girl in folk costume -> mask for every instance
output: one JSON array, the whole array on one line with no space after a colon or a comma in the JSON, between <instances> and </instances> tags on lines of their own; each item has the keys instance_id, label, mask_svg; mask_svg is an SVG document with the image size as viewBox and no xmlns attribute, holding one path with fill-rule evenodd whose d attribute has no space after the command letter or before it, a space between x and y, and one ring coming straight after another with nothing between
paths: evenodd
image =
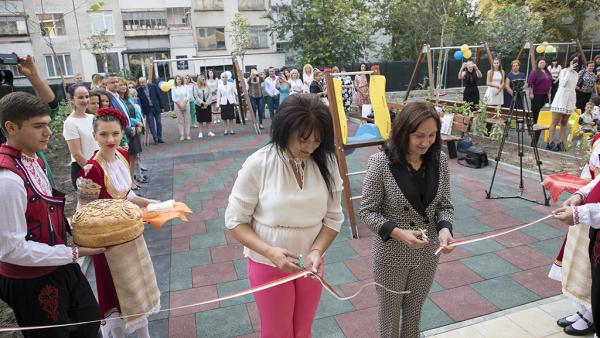
<instances>
[{"instance_id":1,"label":"girl in folk costume","mask_svg":"<svg viewBox=\"0 0 600 338\"><path fill-rule=\"evenodd\" d=\"M585 335L594 331L593 327L594 319L592 315L592 310L590 306L589 269L589 255L587 249L589 245L588 233L590 229L589 226L581 224L576 227L569 229L568 235L565 239L557 256L555 262L552 266L549 273L549 278L562 282L563 293L573 299L578 310L576 313L558 320L556 324L564 328L564 332L571 335ZM600 138L600 133L592 139L592 152L588 162L582 171L580 177L594 180L600 173ZM562 205L567 206L571 204L570 199Z\"/></svg>"},{"instance_id":2,"label":"girl in folk costume","mask_svg":"<svg viewBox=\"0 0 600 338\"><path fill-rule=\"evenodd\" d=\"M136 276L135 280L128 280L124 282L137 289L132 293L128 293L119 288L115 288L116 284L122 285L124 276L116 273L112 274L105 254L94 256L94 263L100 308L101 318L115 318L124 315L136 313L146 313L146 315L132 319L109 319L102 328L103 336L107 338L109 332L116 338L137 330L138 337L149 337L147 317L160 309L160 292L157 286L156 279L153 268L143 237L139 238L123 245L134 245L131 257L122 257L123 260L134 259L146 264L132 264L131 269L140 269L134 274L127 274ZM132 182L129 170L128 153L117 146L128 120L118 111L111 108L100 108L93 123L94 137L101 148L87 162L77 179L78 197L79 206L98 199L126 199L141 207L158 202L139 197L131 190ZM125 313L121 308L121 304L143 304L141 308L136 308ZM126 293L130 297L123 297Z\"/></svg>"}]
</instances>

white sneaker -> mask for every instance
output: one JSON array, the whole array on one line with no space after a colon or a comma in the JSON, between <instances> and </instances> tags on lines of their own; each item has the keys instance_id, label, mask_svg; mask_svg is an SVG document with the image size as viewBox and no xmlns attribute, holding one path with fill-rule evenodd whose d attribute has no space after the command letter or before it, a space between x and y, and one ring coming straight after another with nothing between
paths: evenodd
<instances>
[{"instance_id":1,"label":"white sneaker","mask_svg":"<svg viewBox=\"0 0 600 338\"><path fill-rule=\"evenodd\" d=\"M183 141L184 140L184 136L181 136L180 139L180 141Z\"/></svg>"},{"instance_id":2,"label":"white sneaker","mask_svg":"<svg viewBox=\"0 0 600 338\"><path fill-rule=\"evenodd\" d=\"M216 135L211 131L209 131L208 136L213 137Z\"/></svg>"},{"instance_id":3,"label":"white sneaker","mask_svg":"<svg viewBox=\"0 0 600 338\"><path fill-rule=\"evenodd\" d=\"M203 134L201 131L198 135L198 138L203 138Z\"/></svg>"},{"instance_id":4,"label":"white sneaker","mask_svg":"<svg viewBox=\"0 0 600 338\"><path fill-rule=\"evenodd\" d=\"M188 140L191 140L191 137L189 135L185 138Z\"/></svg>"}]
</instances>

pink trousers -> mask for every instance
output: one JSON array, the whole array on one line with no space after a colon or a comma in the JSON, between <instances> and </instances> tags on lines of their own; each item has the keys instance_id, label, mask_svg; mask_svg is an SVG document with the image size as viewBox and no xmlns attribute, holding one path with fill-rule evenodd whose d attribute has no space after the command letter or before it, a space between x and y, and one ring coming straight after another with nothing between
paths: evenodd
<instances>
[{"instance_id":1,"label":"pink trousers","mask_svg":"<svg viewBox=\"0 0 600 338\"><path fill-rule=\"evenodd\" d=\"M308 277L302 277L295 280L254 294L260 318L260 338L303 338L312 336L312 325L319 303L322 287L318 281ZM251 287L269 282L289 275L275 267L255 262L248 258L248 279Z\"/></svg>"}]
</instances>

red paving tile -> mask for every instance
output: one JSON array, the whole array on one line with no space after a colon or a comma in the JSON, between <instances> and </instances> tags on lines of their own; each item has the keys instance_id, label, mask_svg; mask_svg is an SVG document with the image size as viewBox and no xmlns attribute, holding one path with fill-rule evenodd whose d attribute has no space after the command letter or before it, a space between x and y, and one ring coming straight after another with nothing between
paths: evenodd
<instances>
[{"instance_id":1,"label":"red paving tile","mask_svg":"<svg viewBox=\"0 0 600 338\"><path fill-rule=\"evenodd\" d=\"M202 201L202 203L203 209L222 208L226 207L228 204L228 198L215 198L211 199Z\"/></svg>"},{"instance_id":2,"label":"red paving tile","mask_svg":"<svg viewBox=\"0 0 600 338\"><path fill-rule=\"evenodd\" d=\"M485 224L497 229L501 229L522 224L522 222L505 214L502 212L494 212L475 217L475 219Z\"/></svg>"},{"instance_id":3,"label":"red paving tile","mask_svg":"<svg viewBox=\"0 0 600 338\"><path fill-rule=\"evenodd\" d=\"M493 312L500 311L497 307L488 301L468 286L463 286L461 287L437 292L430 295L431 300L454 321L460 321L485 315Z\"/></svg>"},{"instance_id":4,"label":"red paving tile","mask_svg":"<svg viewBox=\"0 0 600 338\"><path fill-rule=\"evenodd\" d=\"M494 200L489 200L487 199L482 201L478 201L468 204L468 206L480 211L487 212L491 210L495 212L505 212L510 210L512 209Z\"/></svg>"},{"instance_id":5,"label":"red paving tile","mask_svg":"<svg viewBox=\"0 0 600 338\"><path fill-rule=\"evenodd\" d=\"M356 258L357 259L346 260L344 263L351 271L358 280L362 280L370 278L373 278L372 259L369 255L364 257Z\"/></svg>"},{"instance_id":6,"label":"red paving tile","mask_svg":"<svg viewBox=\"0 0 600 338\"><path fill-rule=\"evenodd\" d=\"M499 256L505 259L522 270L526 270L541 266L546 266L553 263L552 259L527 246L521 246L517 247L509 248L495 252Z\"/></svg>"},{"instance_id":7,"label":"red paving tile","mask_svg":"<svg viewBox=\"0 0 600 338\"><path fill-rule=\"evenodd\" d=\"M478 282L482 280L482 278L459 261L442 263L438 265L435 277L435 280L445 289L450 289Z\"/></svg>"},{"instance_id":8,"label":"red paving tile","mask_svg":"<svg viewBox=\"0 0 600 338\"><path fill-rule=\"evenodd\" d=\"M485 191L481 190L477 190L473 191L467 191L462 193L458 196L453 196L453 198L458 199L462 196L474 201L481 201L486 200L486 198Z\"/></svg>"},{"instance_id":9,"label":"red paving tile","mask_svg":"<svg viewBox=\"0 0 600 338\"><path fill-rule=\"evenodd\" d=\"M377 325L378 321L377 316L377 308L375 307L364 309L335 316L335 319L347 338L353 338L376 337L378 336L378 330Z\"/></svg>"},{"instance_id":10,"label":"red paving tile","mask_svg":"<svg viewBox=\"0 0 600 338\"><path fill-rule=\"evenodd\" d=\"M171 253L182 252L189 251L189 237L181 237L179 238L172 238L171 243Z\"/></svg>"},{"instance_id":11,"label":"red paving tile","mask_svg":"<svg viewBox=\"0 0 600 338\"><path fill-rule=\"evenodd\" d=\"M536 242L538 240L520 231L516 231L511 233L494 238L497 242L507 247L515 247L525 245Z\"/></svg>"},{"instance_id":12,"label":"red paving tile","mask_svg":"<svg viewBox=\"0 0 600 338\"><path fill-rule=\"evenodd\" d=\"M176 224L172 226L172 238L176 238L189 237L193 235L202 234L206 233L206 228L204 222L198 221L191 221L186 223Z\"/></svg>"},{"instance_id":13,"label":"red paving tile","mask_svg":"<svg viewBox=\"0 0 600 338\"><path fill-rule=\"evenodd\" d=\"M223 262L204 266L192 267L192 275L193 287L198 287L216 284L219 283L237 280L237 275L234 266L232 262Z\"/></svg>"},{"instance_id":14,"label":"red paving tile","mask_svg":"<svg viewBox=\"0 0 600 338\"><path fill-rule=\"evenodd\" d=\"M376 306L378 302L376 286L372 285L364 288L362 292L354 298L349 300L356 309L360 310ZM349 296L354 294L359 291L362 286L373 281L373 278L369 279L351 283L341 285L342 290L345 296Z\"/></svg>"},{"instance_id":15,"label":"red paving tile","mask_svg":"<svg viewBox=\"0 0 600 338\"><path fill-rule=\"evenodd\" d=\"M511 278L523 286L527 288L543 298L545 298L560 294L562 292L561 283L552 279L548 278L549 266L542 266L535 268L519 272L511 275Z\"/></svg>"},{"instance_id":16,"label":"red paving tile","mask_svg":"<svg viewBox=\"0 0 600 338\"><path fill-rule=\"evenodd\" d=\"M366 238L375 236L375 234L363 223L358 223L357 226L359 238ZM355 212L359 209L355 207ZM357 220L358 222L358 217Z\"/></svg>"},{"instance_id":17,"label":"red paving tile","mask_svg":"<svg viewBox=\"0 0 600 338\"><path fill-rule=\"evenodd\" d=\"M347 242L360 256L371 256L371 251L372 243L373 239L369 237L366 238L354 239Z\"/></svg>"},{"instance_id":18,"label":"red paving tile","mask_svg":"<svg viewBox=\"0 0 600 338\"><path fill-rule=\"evenodd\" d=\"M439 261L439 263L441 263L458 260L472 256L472 253L462 248L458 247L457 247L449 254L440 254Z\"/></svg>"},{"instance_id":19,"label":"red paving tile","mask_svg":"<svg viewBox=\"0 0 600 338\"><path fill-rule=\"evenodd\" d=\"M214 247L210 248L213 263L223 262L227 261L231 261L243 258L243 246L240 244L229 244L227 245L218 247Z\"/></svg>"},{"instance_id":20,"label":"red paving tile","mask_svg":"<svg viewBox=\"0 0 600 338\"><path fill-rule=\"evenodd\" d=\"M217 298L218 294L215 285L200 287L178 291L170 292L170 301L169 306L173 308L193 304L212 299ZM185 315L217 308L219 307L219 303L212 303L210 304L201 305L170 311L170 317Z\"/></svg>"},{"instance_id":21,"label":"red paving tile","mask_svg":"<svg viewBox=\"0 0 600 338\"><path fill-rule=\"evenodd\" d=\"M252 324L252 326L254 330L259 332L260 330L260 319L256 304L257 303L254 302L246 304L248 314Z\"/></svg>"},{"instance_id":22,"label":"red paving tile","mask_svg":"<svg viewBox=\"0 0 600 338\"><path fill-rule=\"evenodd\" d=\"M196 322L195 313L175 317L171 314L169 318L169 337L171 338L192 337L196 337Z\"/></svg>"}]
</instances>

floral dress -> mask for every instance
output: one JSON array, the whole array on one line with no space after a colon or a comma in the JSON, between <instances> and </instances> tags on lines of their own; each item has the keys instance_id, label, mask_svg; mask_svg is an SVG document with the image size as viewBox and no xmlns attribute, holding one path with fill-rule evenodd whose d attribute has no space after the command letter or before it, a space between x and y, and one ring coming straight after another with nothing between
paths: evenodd
<instances>
[{"instance_id":1,"label":"floral dress","mask_svg":"<svg viewBox=\"0 0 600 338\"><path fill-rule=\"evenodd\" d=\"M352 86L353 84L352 80L350 76L345 76L341 78L342 86L342 93L344 108L346 112L348 112L352 105L352 103L354 95L354 88L352 87L348 87L344 88L344 86Z\"/></svg>"},{"instance_id":2,"label":"floral dress","mask_svg":"<svg viewBox=\"0 0 600 338\"><path fill-rule=\"evenodd\" d=\"M363 104L370 104L369 89L369 84L367 79L365 75L361 74L355 76L356 99L356 105L361 108Z\"/></svg>"}]
</instances>

